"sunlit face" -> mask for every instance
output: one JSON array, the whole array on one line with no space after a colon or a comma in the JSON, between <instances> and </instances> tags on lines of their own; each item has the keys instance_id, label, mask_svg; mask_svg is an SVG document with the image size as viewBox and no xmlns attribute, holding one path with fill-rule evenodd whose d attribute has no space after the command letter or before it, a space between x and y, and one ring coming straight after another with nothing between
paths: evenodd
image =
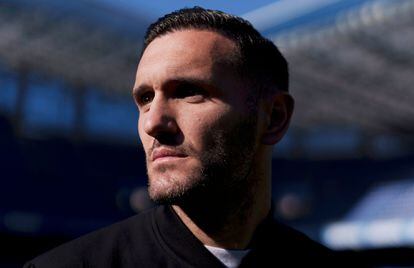
<instances>
[{"instance_id":1,"label":"sunlit face","mask_svg":"<svg viewBox=\"0 0 414 268\"><path fill-rule=\"evenodd\" d=\"M230 63L232 57L237 51L235 44L227 38L215 32L198 30L183 30L169 33L152 41L146 49L138 66L133 94L140 113L138 125L139 134L146 154L146 161L149 180L149 195L155 202L175 203L203 189L208 190L230 188L246 177L249 171L257 142L256 127L256 115L251 112L246 104L249 94L246 86Z\"/></svg>"}]
</instances>

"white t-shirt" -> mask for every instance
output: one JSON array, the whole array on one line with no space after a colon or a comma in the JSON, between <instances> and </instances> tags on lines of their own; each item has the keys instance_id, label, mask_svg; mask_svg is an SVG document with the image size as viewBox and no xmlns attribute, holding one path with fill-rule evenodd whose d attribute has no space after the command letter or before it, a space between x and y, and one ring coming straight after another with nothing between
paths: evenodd
<instances>
[{"instance_id":1,"label":"white t-shirt","mask_svg":"<svg viewBox=\"0 0 414 268\"><path fill-rule=\"evenodd\" d=\"M250 250L251 249L243 250L232 250L216 247L204 245L209 251L227 267L230 268L237 268L241 262L242 260Z\"/></svg>"}]
</instances>

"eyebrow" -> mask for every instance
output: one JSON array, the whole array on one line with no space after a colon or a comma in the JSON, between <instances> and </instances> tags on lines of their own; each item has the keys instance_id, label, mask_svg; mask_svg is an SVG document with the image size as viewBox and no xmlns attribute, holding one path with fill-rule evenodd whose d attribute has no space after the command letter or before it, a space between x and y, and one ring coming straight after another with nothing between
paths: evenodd
<instances>
[{"instance_id":1,"label":"eyebrow","mask_svg":"<svg viewBox=\"0 0 414 268\"><path fill-rule=\"evenodd\" d=\"M215 84L209 82L208 83L206 79L202 79L190 77L175 77L177 78L170 79L164 82L163 85L168 84L174 83L191 84L202 86L212 89L216 90L220 88L215 85ZM139 92L141 92L152 89L152 86L149 85L144 83L140 85L132 90L132 95L135 96L139 94Z\"/></svg>"},{"instance_id":2,"label":"eyebrow","mask_svg":"<svg viewBox=\"0 0 414 268\"><path fill-rule=\"evenodd\" d=\"M136 96L141 92L151 89L152 89L152 87L146 84L143 84L137 87L133 88L132 92L132 96Z\"/></svg>"}]
</instances>

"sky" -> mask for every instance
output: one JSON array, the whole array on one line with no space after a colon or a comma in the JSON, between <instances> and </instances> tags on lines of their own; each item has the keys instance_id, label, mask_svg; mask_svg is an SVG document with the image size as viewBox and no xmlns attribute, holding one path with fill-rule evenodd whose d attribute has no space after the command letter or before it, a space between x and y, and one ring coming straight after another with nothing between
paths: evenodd
<instances>
[{"instance_id":1,"label":"sky","mask_svg":"<svg viewBox=\"0 0 414 268\"><path fill-rule=\"evenodd\" d=\"M115 7L119 10L128 11L126 13L143 15L150 22L151 22L164 15L184 7L201 6L205 8L220 10L232 14L243 17L252 23L256 29L266 35L268 31L275 33L280 28L285 29L292 25L309 21L317 20L323 17L332 16L340 10L372 0L273 0L242 0L238 1L208 0L199 0L195 1L183 0L144 0L88 0L111 7Z\"/></svg>"},{"instance_id":2,"label":"sky","mask_svg":"<svg viewBox=\"0 0 414 268\"><path fill-rule=\"evenodd\" d=\"M293 27L329 17L335 16L337 12L365 2L374 0L242 0L236 1L226 0L197 0L193 1L185 0L78 0L74 1L58 0L13 0L28 5L32 5L36 6L40 4L45 8L74 12L83 18L85 17L102 21L110 22L114 25L118 25L120 20L130 24L132 18L138 19L144 29L158 18L173 11L186 7L200 6L206 8L219 10L245 18L260 32L265 35L274 34L281 30L286 30ZM108 13L111 13L112 20L108 20ZM138 25L129 25L136 30ZM125 23L123 23L120 28L125 29Z\"/></svg>"},{"instance_id":3,"label":"sky","mask_svg":"<svg viewBox=\"0 0 414 268\"><path fill-rule=\"evenodd\" d=\"M124 8L132 12L143 12L151 18L156 18L162 15L184 7L201 6L205 8L217 9L239 16L253 10L278 1L279 0L246 0L234 1L212 0L199 0L195 1L185 0L174 0L172 1L166 0L96 0L97 2L101 2L119 7Z\"/></svg>"}]
</instances>

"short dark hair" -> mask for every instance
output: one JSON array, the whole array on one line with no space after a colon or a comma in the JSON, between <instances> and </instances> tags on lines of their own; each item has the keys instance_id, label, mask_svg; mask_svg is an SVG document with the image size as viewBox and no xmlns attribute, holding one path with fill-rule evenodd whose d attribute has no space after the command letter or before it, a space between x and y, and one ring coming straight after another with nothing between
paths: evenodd
<instances>
[{"instance_id":1,"label":"short dark hair","mask_svg":"<svg viewBox=\"0 0 414 268\"><path fill-rule=\"evenodd\" d=\"M143 51L156 38L169 33L180 30L187 29L209 30L220 33L236 43L239 50L240 58L236 64L241 77L247 77L249 81L255 89L255 94L262 96L275 91L275 89L284 91L288 91L289 83L288 66L287 62L276 46L270 40L263 37L248 21L236 16L225 13L221 11L206 9L197 6L192 8L185 8L175 11L160 18L154 23L150 25L145 35Z\"/></svg>"}]
</instances>

